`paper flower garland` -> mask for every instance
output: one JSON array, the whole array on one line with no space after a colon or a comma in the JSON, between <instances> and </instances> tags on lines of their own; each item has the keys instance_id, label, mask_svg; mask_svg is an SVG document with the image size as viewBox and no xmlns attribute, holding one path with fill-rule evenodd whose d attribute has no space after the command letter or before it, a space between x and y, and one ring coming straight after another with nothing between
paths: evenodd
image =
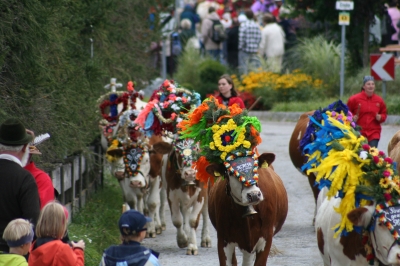
<instances>
[{"instance_id":1,"label":"paper flower garland","mask_svg":"<svg viewBox=\"0 0 400 266\"><path fill-rule=\"evenodd\" d=\"M176 124L182 120L182 115L197 107L201 102L199 93L192 92L179 86L179 84L175 84L173 81L165 80L158 91L154 93L148 104L135 121L135 123L141 126L145 130L148 135L154 134L157 135L161 135L163 131L168 131L176 133Z\"/></svg>"},{"instance_id":2,"label":"paper flower garland","mask_svg":"<svg viewBox=\"0 0 400 266\"><path fill-rule=\"evenodd\" d=\"M367 144L366 138L362 136L352 120L352 115L340 101L331 105L324 111L310 117L310 124L306 130L314 136L314 140L308 135L303 141L302 151L309 159L302 169L309 173L314 172L320 189L326 186L329 190L327 197L337 196L342 198L340 206L334 209L342 215L342 220L335 228L335 237L339 235L345 235L355 229L353 225L347 218L347 214L357 206L366 206L373 200L376 204L375 215L390 231L396 241L400 241L398 232L393 229L393 225L382 214L382 210L391 206L399 206L400 194L400 180L396 168L396 163L383 152ZM372 248L367 248L371 251L368 255L369 260L373 259ZM364 243L367 247L371 241L364 238ZM337 111L331 109L340 105L341 110Z\"/></svg>"}]
</instances>

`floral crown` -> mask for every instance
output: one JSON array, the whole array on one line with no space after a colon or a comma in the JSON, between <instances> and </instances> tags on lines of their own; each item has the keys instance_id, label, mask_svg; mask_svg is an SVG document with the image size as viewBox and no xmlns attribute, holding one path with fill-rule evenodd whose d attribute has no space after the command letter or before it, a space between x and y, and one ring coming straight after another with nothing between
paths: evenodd
<instances>
[{"instance_id":1,"label":"floral crown","mask_svg":"<svg viewBox=\"0 0 400 266\"><path fill-rule=\"evenodd\" d=\"M307 170L307 174L316 173L316 181L321 189L325 186L328 190L327 197L337 196L342 199L340 206L334 209L342 215L342 219L335 229L335 237L355 230L360 232L366 228L359 228L353 225L346 215L357 207L369 205L372 200L376 202L375 216L379 221L387 226L396 241L400 242L400 238L390 221L386 221L383 209L395 205L399 206L400 192L400 180L396 168L396 163L383 152L368 145L366 138L362 136L352 120L352 115L348 108L339 101L310 117L310 123L306 132L315 135L312 139L306 133L301 143L302 151L308 158L307 162L303 165L302 170ZM334 109L340 106L340 110Z\"/></svg>"},{"instance_id":2,"label":"floral crown","mask_svg":"<svg viewBox=\"0 0 400 266\"><path fill-rule=\"evenodd\" d=\"M168 131L176 133L176 126L182 119L182 115L197 107L201 102L200 96L198 93L189 91L173 81L165 80L158 90L153 94L149 102L134 122L139 125L149 134L161 135L163 131Z\"/></svg>"},{"instance_id":3,"label":"floral crown","mask_svg":"<svg viewBox=\"0 0 400 266\"><path fill-rule=\"evenodd\" d=\"M200 143L200 157L195 163L195 168L197 168L197 179L206 182L210 176L205 172L205 167L211 163L216 163L221 164L227 161L231 161L239 157L254 155L254 148L262 142L260 137L261 125L257 118L248 116L247 110L243 110L236 105L227 107L219 103L217 99L211 96L192 112L188 114L187 118L176 126L182 130L179 133L181 139L191 138ZM252 185L252 183L246 182L245 178L238 173L234 173L245 185ZM230 172L235 170L228 165L225 165ZM254 164L259 163L254 157Z\"/></svg>"}]
</instances>

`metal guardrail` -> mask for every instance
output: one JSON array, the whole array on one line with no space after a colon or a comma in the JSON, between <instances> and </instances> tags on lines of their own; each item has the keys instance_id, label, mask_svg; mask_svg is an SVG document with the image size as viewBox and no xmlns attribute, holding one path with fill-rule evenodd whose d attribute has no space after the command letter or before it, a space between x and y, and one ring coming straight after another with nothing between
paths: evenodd
<instances>
[{"instance_id":1,"label":"metal guardrail","mask_svg":"<svg viewBox=\"0 0 400 266\"><path fill-rule=\"evenodd\" d=\"M78 212L80 208L84 207L88 199L92 194L96 192L99 187L103 187L104 178L103 169L103 162L104 158L100 144L89 147L90 152L85 154L81 153L67 158L64 163L60 164L54 169L48 173L52 180L54 188L59 192L57 199L67 208L70 214L69 217L69 222L71 222L74 215Z\"/></svg>"}]
</instances>

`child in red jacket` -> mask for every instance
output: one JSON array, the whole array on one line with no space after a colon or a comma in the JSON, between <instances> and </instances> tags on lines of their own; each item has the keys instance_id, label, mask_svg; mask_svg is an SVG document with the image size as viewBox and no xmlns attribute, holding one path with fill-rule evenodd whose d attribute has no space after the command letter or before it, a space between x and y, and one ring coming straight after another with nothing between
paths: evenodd
<instances>
[{"instance_id":1,"label":"child in red jacket","mask_svg":"<svg viewBox=\"0 0 400 266\"><path fill-rule=\"evenodd\" d=\"M28 261L29 266L84 266L84 255L85 243L81 240L77 242L71 241L71 245L61 242L67 228L67 218L63 206L59 203L54 201L45 205L40 214L36 229L37 240L33 243Z\"/></svg>"}]
</instances>

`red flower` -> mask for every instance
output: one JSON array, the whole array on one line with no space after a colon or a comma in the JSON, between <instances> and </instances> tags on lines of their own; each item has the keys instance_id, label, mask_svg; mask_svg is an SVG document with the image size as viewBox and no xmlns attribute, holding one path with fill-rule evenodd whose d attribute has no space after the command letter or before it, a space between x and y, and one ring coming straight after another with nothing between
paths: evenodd
<instances>
[{"instance_id":1,"label":"red flower","mask_svg":"<svg viewBox=\"0 0 400 266\"><path fill-rule=\"evenodd\" d=\"M385 156L385 153L383 151L379 151L379 156L383 156L381 157Z\"/></svg>"},{"instance_id":2,"label":"red flower","mask_svg":"<svg viewBox=\"0 0 400 266\"><path fill-rule=\"evenodd\" d=\"M373 254L368 254L367 257L368 262L370 260L374 260L374 258L375 258Z\"/></svg>"},{"instance_id":3,"label":"red flower","mask_svg":"<svg viewBox=\"0 0 400 266\"><path fill-rule=\"evenodd\" d=\"M230 142L231 138L230 136L226 135L225 137L225 141L228 142Z\"/></svg>"},{"instance_id":4,"label":"red flower","mask_svg":"<svg viewBox=\"0 0 400 266\"><path fill-rule=\"evenodd\" d=\"M384 173L383 174L385 177L389 177L390 176L390 172L386 170L382 172Z\"/></svg>"},{"instance_id":5,"label":"red flower","mask_svg":"<svg viewBox=\"0 0 400 266\"><path fill-rule=\"evenodd\" d=\"M373 159L376 164L379 163L379 159L380 160L378 156L373 156Z\"/></svg>"},{"instance_id":6,"label":"red flower","mask_svg":"<svg viewBox=\"0 0 400 266\"><path fill-rule=\"evenodd\" d=\"M369 151L370 147L368 144L363 144L362 147L364 150Z\"/></svg>"},{"instance_id":7,"label":"red flower","mask_svg":"<svg viewBox=\"0 0 400 266\"><path fill-rule=\"evenodd\" d=\"M385 193L384 196L386 201L390 201L392 198L392 197L389 193Z\"/></svg>"},{"instance_id":8,"label":"red flower","mask_svg":"<svg viewBox=\"0 0 400 266\"><path fill-rule=\"evenodd\" d=\"M393 160L389 157L387 157L383 160L386 162L390 164L394 163L393 162Z\"/></svg>"}]
</instances>

